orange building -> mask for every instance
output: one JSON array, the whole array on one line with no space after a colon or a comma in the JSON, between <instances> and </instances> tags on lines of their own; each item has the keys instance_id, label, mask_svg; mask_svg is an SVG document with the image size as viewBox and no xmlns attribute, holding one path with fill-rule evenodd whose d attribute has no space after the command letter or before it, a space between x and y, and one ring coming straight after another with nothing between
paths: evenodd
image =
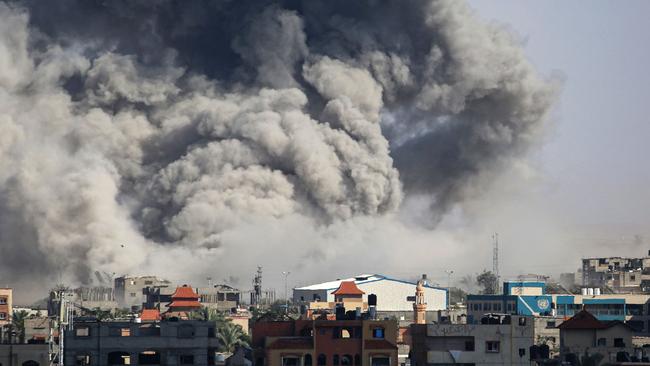
<instances>
[{"instance_id":1,"label":"orange building","mask_svg":"<svg viewBox=\"0 0 650 366\"><path fill-rule=\"evenodd\" d=\"M0 288L0 327L8 324L11 322L12 312L12 300L13 290L10 288Z\"/></svg>"}]
</instances>

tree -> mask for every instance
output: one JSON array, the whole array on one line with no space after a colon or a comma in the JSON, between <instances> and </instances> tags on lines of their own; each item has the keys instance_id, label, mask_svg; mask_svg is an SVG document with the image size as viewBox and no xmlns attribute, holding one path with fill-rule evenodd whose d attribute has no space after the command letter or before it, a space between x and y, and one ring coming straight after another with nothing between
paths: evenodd
<instances>
[{"instance_id":1,"label":"tree","mask_svg":"<svg viewBox=\"0 0 650 366\"><path fill-rule=\"evenodd\" d=\"M18 337L20 343L25 343L25 321L29 316L29 312L22 310L19 311L14 311L12 318L12 325L15 332Z\"/></svg>"},{"instance_id":2,"label":"tree","mask_svg":"<svg viewBox=\"0 0 650 366\"><path fill-rule=\"evenodd\" d=\"M229 321L224 323L222 327L218 331L218 338L220 342L220 351L223 352L233 353L238 346L249 347L249 340L247 335L243 331L242 327Z\"/></svg>"},{"instance_id":3,"label":"tree","mask_svg":"<svg viewBox=\"0 0 650 366\"><path fill-rule=\"evenodd\" d=\"M479 286L483 288L482 294L496 294L498 290L498 280L495 274L490 271L485 270L476 277L476 281Z\"/></svg>"}]
</instances>

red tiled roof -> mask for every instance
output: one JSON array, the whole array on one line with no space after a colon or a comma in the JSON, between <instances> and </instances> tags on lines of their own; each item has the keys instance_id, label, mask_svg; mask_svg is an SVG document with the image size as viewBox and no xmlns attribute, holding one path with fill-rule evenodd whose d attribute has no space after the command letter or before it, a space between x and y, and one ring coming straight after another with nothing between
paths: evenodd
<instances>
[{"instance_id":1,"label":"red tiled roof","mask_svg":"<svg viewBox=\"0 0 650 366\"><path fill-rule=\"evenodd\" d=\"M173 300L168 306L169 308L180 307L201 307L201 305L198 301L180 300Z\"/></svg>"},{"instance_id":2,"label":"red tiled roof","mask_svg":"<svg viewBox=\"0 0 650 366\"><path fill-rule=\"evenodd\" d=\"M365 343L365 348L368 349L375 349L373 350L382 349L397 349L397 346L385 340L366 340Z\"/></svg>"},{"instance_id":3,"label":"red tiled roof","mask_svg":"<svg viewBox=\"0 0 650 366\"><path fill-rule=\"evenodd\" d=\"M359 289L356 285L354 281L342 281L338 289L337 289L331 294L336 295L361 295L365 294L365 292Z\"/></svg>"},{"instance_id":4,"label":"red tiled roof","mask_svg":"<svg viewBox=\"0 0 650 366\"><path fill-rule=\"evenodd\" d=\"M607 328L607 325L599 320L590 313L583 309L571 318L561 323L558 327L560 329L603 329Z\"/></svg>"},{"instance_id":5,"label":"red tiled roof","mask_svg":"<svg viewBox=\"0 0 650 366\"><path fill-rule=\"evenodd\" d=\"M271 349L313 349L313 343L311 338L279 338L272 343L266 348Z\"/></svg>"},{"instance_id":6,"label":"red tiled roof","mask_svg":"<svg viewBox=\"0 0 650 366\"><path fill-rule=\"evenodd\" d=\"M140 317L142 321L152 321L161 320L160 312L156 309L144 309L141 314Z\"/></svg>"},{"instance_id":7,"label":"red tiled roof","mask_svg":"<svg viewBox=\"0 0 650 366\"><path fill-rule=\"evenodd\" d=\"M177 287L176 291L172 295L172 299L180 298L189 299L198 299L199 295L193 291L192 287L190 286L185 285L181 287Z\"/></svg>"}]
</instances>

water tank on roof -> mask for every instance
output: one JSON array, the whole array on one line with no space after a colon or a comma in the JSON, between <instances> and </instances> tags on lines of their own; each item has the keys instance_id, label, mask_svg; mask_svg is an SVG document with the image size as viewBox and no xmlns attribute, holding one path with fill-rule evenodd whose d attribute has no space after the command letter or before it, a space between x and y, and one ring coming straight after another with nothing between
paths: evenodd
<instances>
[{"instance_id":1,"label":"water tank on roof","mask_svg":"<svg viewBox=\"0 0 650 366\"><path fill-rule=\"evenodd\" d=\"M586 288L581 288L581 295L586 296L588 293L588 289Z\"/></svg>"},{"instance_id":2,"label":"water tank on roof","mask_svg":"<svg viewBox=\"0 0 650 366\"><path fill-rule=\"evenodd\" d=\"M601 295L601 289L599 288L594 288L594 295L598 296Z\"/></svg>"},{"instance_id":3,"label":"water tank on roof","mask_svg":"<svg viewBox=\"0 0 650 366\"><path fill-rule=\"evenodd\" d=\"M589 296L593 296L594 294L594 289L592 288L588 288L587 291L587 295Z\"/></svg>"}]
</instances>

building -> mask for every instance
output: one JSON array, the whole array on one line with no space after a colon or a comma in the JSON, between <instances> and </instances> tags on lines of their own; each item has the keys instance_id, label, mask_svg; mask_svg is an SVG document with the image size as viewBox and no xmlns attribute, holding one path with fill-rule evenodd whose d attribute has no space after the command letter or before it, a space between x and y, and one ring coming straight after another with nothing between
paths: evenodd
<instances>
[{"instance_id":1,"label":"building","mask_svg":"<svg viewBox=\"0 0 650 366\"><path fill-rule=\"evenodd\" d=\"M635 351L632 343L633 331L628 325L619 321L601 321L584 309L558 326L560 333L560 350L561 360L576 366L581 361L584 365L586 357L602 361L604 363L636 362L643 361L648 362L647 357L644 361L643 350Z\"/></svg>"},{"instance_id":2,"label":"building","mask_svg":"<svg viewBox=\"0 0 650 366\"><path fill-rule=\"evenodd\" d=\"M72 290L70 300L82 308L89 309L98 309L108 311L118 308L118 304L114 296L114 290L110 287L80 287Z\"/></svg>"},{"instance_id":3,"label":"building","mask_svg":"<svg viewBox=\"0 0 650 366\"><path fill-rule=\"evenodd\" d=\"M114 296L118 306L133 311L139 311L146 301L144 288L149 287L155 288L160 287L171 287L171 282L154 276L123 276L114 279Z\"/></svg>"},{"instance_id":4,"label":"building","mask_svg":"<svg viewBox=\"0 0 650 366\"><path fill-rule=\"evenodd\" d=\"M293 299L294 303L312 306L317 302L335 303L335 296L334 291L338 289L342 282L352 282L364 293L362 302L367 303L369 295L374 294L378 300L376 308L379 317L395 317L401 320L413 320L413 304L417 283L408 281L400 280L377 274L367 274L341 280L337 280L313 285L295 288L293 292ZM435 311L445 309L447 304L447 290L429 285L423 282L424 300L427 305L427 317L434 316Z\"/></svg>"},{"instance_id":5,"label":"building","mask_svg":"<svg viewBox=\"0 0 650 366\"><path fill-rule=\"evenodd\" d=\"M215 354L219 346L213 323L202 321L196 321L128 322L118 321L100 322L95 319L88 319L78 318L74 323L74 329L65 332L64 360L66 365L93 366L124 365L213 365Z\"/></svg>"},{"instance_id":6,"label":"building","mask_svg":"<svg viewBox=\"0 0 650 366\"><path fill-rule=\"evenodd\" d=\"M304 319L285 321L258 321L254 326L252 333L252 341L254 362L256 366L324 366L352 365L365 366L388 366L397 365L397 322L393 320L349 319L342 319L337 320L308 320Z\"/></svg>"},{"instance_id":7,"label":"building","mask_svg":"<svg viewBox=\"0 0 650 366\"><path fill-rule=\"evenodd\" d=\"M587 287L593 287L610 290L616 293L638 293L650 290L650 250L648 256L639 258L611 257L589 258L582 259L582 286Z\"/></svg>"},{"instance_id":8,"label":"building","mask_svg":"<svg viewBox=\"0 0 650 366\"><path fill-rule=\"evenodd\" d=\"M479 324L411 324L411 366L449 365L453 364L470 365L530 365L530 351L534 343L534 335L532 318L524 316L498 315L490 315L482 318Z\"/></svg>"},{"instance_id":9,"label":"building","mask_svg":"<svg viewBox=\"0 0 650 366\"><path fill-rule=\"evenodd\" d=\"M490 295L467 295L467 323L476 323L483 315L494 312L539 317L549 317L554 319L547 322L554 321L556 326L585 308L598 319L604 321L616 320L627 323L639 335L645 335L650 334L650 294L597 294L596 292L579 294L546 294L544 282L504 282L504 294Z\"/></svg>"},{"instance_id":10,"label":"building","mask_svg":"<svg viewBox=\"0 0 650 366\"><path fill-rule=\"evenodd\" d=\"M50 361L49 356L49 346L46 344L0 344L0 365L7 366L48 366Z\"/></svg>"},{"instance_id":11,"label":"building","mask_svg":"<svg viewBox=\"0 0 650 366\"><path fill-rule=\"evenodd\" d=\"M207 308L216 309L220 311L228 311L239 306L241 301L241 291L225 284L219 284L209 287L201 287L196 289L200 297L201 304Z\"/></svg>"},{"instance_id":12,"label":"building","mask_svg":"<svg viewBox=\"0 0 650 366\"><path fill-rule=\"evenodd\" d=\"M45 343L49 337L50 333L50 319L46 317L29 317L24 320L25 342L33 344L36 343Z\"/></svg>"},{"instance_id":13,"label":"building","mask_svg":"<svg viewBox=\"0 0 650 366\"><path fill-rule=\"evenodd\" d=\"M4 326L11 323L11 318L13 311L13 306L12 302L13 298L13 290L10 288L0 288L0 327Z\"/></svg>"}]
</instances>

